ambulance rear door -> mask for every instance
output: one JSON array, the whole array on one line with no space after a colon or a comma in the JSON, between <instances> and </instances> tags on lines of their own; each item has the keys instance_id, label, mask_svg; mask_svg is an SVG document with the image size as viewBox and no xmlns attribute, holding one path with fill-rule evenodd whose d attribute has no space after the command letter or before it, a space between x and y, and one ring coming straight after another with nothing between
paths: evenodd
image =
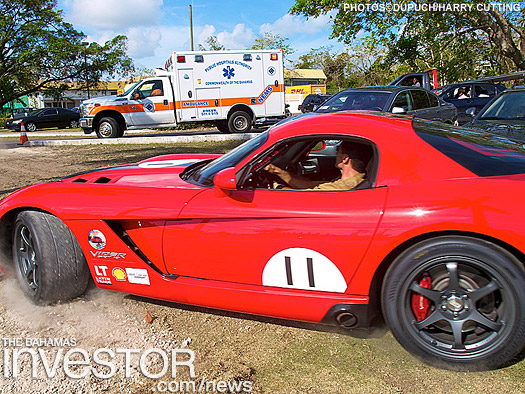
<instances>
[{"instance_id":1,"label":"ambulance rear door","mask_svg":"<svg viewBox=\"0 0 525 394\"><path fill-rule=\"evenodd\" d=\"M194 78L193 69L189 68L178 68L177 73L178 91L179 95L176 107L177 117L177 121L193 121L197 119L196 96L194 86Z\"/></svg>"},{"instance_id":2,"label":"ambulance rear door","mask_svg":"<svg viewBox=\"0 0 525 394\"><path fill-rule=\"evenodd\" d=\"M284 76L282 52L278 51L279 52L265 53L263 55L263 78L265 87L263 93L258 99L259 101L264 100L265 116L271 116L284 115L285 110L284 95Z\"/></svg>"}]
</instances>

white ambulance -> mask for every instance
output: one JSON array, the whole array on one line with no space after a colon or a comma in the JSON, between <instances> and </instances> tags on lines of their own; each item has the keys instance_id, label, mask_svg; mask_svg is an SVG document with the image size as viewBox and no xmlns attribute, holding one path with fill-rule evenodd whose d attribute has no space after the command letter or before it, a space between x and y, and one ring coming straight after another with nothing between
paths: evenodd
<instances>
[{"instance_id":1,"label":"white ambulance","mask_svg":"<svg viewBox=\"0 0 525 394\"><path fill-rule=\"evenodd\" d=\"M248 132L257 119L273 117L284 117L285 113L283 59L281 50L240 50L238 51L223 51L173 52L167 61L163 70L156 70L156 76L142 79L119 96L102 97L86 100L82 103L80 124L86 134L95 132L99 138L110 138L121 137L126 129L153 127L170 127L187 122L214 121L220 132Z\"/></svg>"}]
</instances>

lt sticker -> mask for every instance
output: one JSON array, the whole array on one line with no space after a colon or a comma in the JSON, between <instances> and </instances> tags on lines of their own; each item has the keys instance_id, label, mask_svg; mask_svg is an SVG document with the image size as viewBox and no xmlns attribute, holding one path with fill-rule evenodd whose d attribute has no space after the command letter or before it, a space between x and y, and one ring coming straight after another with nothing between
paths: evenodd
<instances>
[{"instance_id":1,"label":"lt sticker","mask_svg":"<svg viewBox=\"0 0 525 394\"><path fill-rule=\"evenodd\" d=\"M271 286L287 288L344 293L347 288L347 284L342 274L334 263L322 254L310 249L302 248L290 248L279 252L272 257L267 263L263 271L262 282L264 286Z\"/></svg>"}]
</instances>

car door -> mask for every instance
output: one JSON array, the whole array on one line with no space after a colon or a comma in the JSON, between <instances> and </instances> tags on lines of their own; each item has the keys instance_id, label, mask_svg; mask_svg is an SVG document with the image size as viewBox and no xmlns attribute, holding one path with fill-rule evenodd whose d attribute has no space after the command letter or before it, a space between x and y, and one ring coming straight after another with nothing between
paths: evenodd
<instances>
[{"instance_id":1,"label":"car door","mask_svg":"<svg viewBox=\"0 0 525 394\"><path fill-rule=\"evenodd\" d=\"M437 96L430 92L426 92L429 100L429 108L428 112L429 116L428 119L437 121L446 122L452 122L455 111L453 107L445 103L441 104Z\"/></svg>"},{"instance_id":2,"label":"car door","mask_svg":"<svg viewBox=\"0 0 525 394\"><path fill-rule=\"evenodd\" d=\"M41 128L56 127L59 123L58 116L58 112L56 108L48 108L50 109L45 109L41 114L40 113L36 122L38 127Z\"/></svg>"},{"instance_id":3,"label":"car door","mask_svg":"<svg viewBox=\"0 0 525 394\"><path fill-rule=\"evenodd\" d=\"M427 93L423 90L418 89L414 89L410 91L413 102L413 111L408 114L412 115L418 118L428 119L432 119L433 113L430 109L430 104L429 99Z\"/></svg>"},{"instance_id":4,"label":"car door","mask_svg":"<svg viewBox=\"0 0 525 394\"><path fill-rule=\"evenodd\" d=\"M491 100L497 95L497 91L494 85L484 84L473 84L472 106L476 107L476 114Z\"/></svg>"},{"instance_id":5,"label":"car door","mask_svg":"<svg viewBox=\"0 0 525 394\"><path fill-rule=\"evenodd\" d=\"M468 122L471 120L465 113L466 109L467 109L473 106L472 93L472 84L463 84L461 85L457 85L450 89L450 91L443 97L445 101L453 104L457 108L458 112L458 122L461 124Z\"/></svg>"},{"instance_id":6,"label":"car door","mask_svg":"<svg viewBox=\"0 0 525 394\"><path fill-rule=\"evenodd\" d=\"M171 124L175 122L174 115L173 96L170 81L168 77L159 77L146 80L135 89L134 96L130 101L133 120L133 125L136 126Z\"/></svg>"},{"instance_id":7,"label":"car door","mask_svg":"<svg viewBox=\"0 0 525 394\"><path fill-rule=\"evenodd\" d=\"M386 197L387 189L382 187L359 190L340 191L284 190L262 189L238 189L226 194L215 188L211 188L197 195L185 206L177 220L167 221L164 233L163 250L166 268L170 274L194 277L217 281L319 291L346 292L347 285L371 243L381 216Z\"/></svg>"}]
</instances>

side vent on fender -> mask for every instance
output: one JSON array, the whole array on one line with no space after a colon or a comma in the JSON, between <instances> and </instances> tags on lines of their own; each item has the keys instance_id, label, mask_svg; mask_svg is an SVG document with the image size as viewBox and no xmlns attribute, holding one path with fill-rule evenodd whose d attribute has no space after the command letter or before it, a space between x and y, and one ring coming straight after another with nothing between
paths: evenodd
<instances>
[{"instance_id":1,"label":"side vent on fender","mask_svg":"<svg viewBox=\"0 0 525 394\"><path fill-rule=\"evenodd\" d=\"M179 275L170 275L166 274L156 267L139 248L134 242L121 224L117 222L107 221L108 226L112 229L115 233L135 254L143 261L154 270L158 273L165 277L172 279L176 279Z\"/></svg>"}]
</instances>

